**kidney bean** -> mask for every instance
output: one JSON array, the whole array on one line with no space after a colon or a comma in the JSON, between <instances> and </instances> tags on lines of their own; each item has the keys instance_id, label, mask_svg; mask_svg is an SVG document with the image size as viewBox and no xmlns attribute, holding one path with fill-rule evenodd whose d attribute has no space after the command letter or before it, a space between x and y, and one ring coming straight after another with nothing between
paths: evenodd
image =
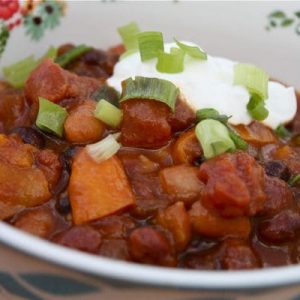
<instances>
[{"instance_id":1,"label":"kidney bean","mask_svg":"<svg viewBox=\"0 0 300 300\"><path fill-rule=\"evenodd\" d=\"M129 237L129 250L131 255L134 260L142 263L149 264L154 264L158 265L171 266L175 264L175 261L172 254L172 249L170 244L165 236L159 231L153 228L149 227L143 227L134 230Z\"/></svg>"},{"instance_id":2,"label":"kidney bean","mask_svg":"<svg viewBox=\"0 0 300 300\"><path fill-rule=\"evenodd\" d=\"M300 213L290 210L286 210L281 212L269 220L264 221L259 224L258 230L260 238L265 241L269 243L280 243L290 241L294 239L296 235L300 228Z\"/></svg>"}]
</instances>

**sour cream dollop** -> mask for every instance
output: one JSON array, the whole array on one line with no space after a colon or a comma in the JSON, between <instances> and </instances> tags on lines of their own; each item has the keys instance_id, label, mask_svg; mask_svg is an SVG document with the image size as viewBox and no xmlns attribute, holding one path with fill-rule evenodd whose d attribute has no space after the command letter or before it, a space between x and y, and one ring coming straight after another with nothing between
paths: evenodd
<instances>
[{"instance_id":1,"label":"sour cream dollop","mask_svg":"<svg viewBox=\"0 0 300 300\"><path fill-rule=\"evenodd\" d=\"M174 74L161 73L156 70L156 65L157 59L153 59L145 62L141 61L139 51L122 59L115 65L113 76L108 79L108 84L121 92L121 82L130 77L134 78L135 76L152 77L165 79L170 81L179 87L181 95L185 98L188 104L195 110L206 108L214 108L221 114L232 116L229 121L232 125L243 124L247 125L253 121L247 110L247 104L250 98L250 95L246 88L242 86L234 85L234 66L238 63L224 58L208 56L208 60L198 60L186 55L183 72ZM297 103L294 87L286 87L280 83L269 81L268 88L268 98L266 101L266 107L269 112L269 116L262 122L266 125L274 129L279 125L287 123L293 119L297 110ZM176 47L176 43L165 44L165 50L169 51L171 47ZM191 46L196 44L189 43Z\"/></svg>"}]
</instances>

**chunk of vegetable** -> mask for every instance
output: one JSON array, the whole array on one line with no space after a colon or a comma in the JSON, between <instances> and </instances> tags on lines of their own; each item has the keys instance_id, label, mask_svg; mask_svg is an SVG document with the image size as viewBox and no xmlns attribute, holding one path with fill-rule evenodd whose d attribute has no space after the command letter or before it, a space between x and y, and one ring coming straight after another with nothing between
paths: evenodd
<instances>
[{"instance_id":1,"label":"chunk of vegetable","mask_svg":"<svg viewBox=\"0 0 300 300\"><path fill-rule=\"evenodd\" d=\"M160 178L163 189L171 196L178 201L183 201L187 203L191 203L192 202L199 197L204 190L204 185L199 179L197 175L198 171L198 168L190 166L182 165L177 165L179 166L174 166L166 168L160 171Z\"/></svg>"},{"instance_id":2,"label":"chunk of vegetable","mask_svg":"<svg viewBox=\"0 0 300 300\"><path fill-rule=\"evenodd\" d=\"M31 207L42 204L49 200L51 196L48 187L48 183L42 171L36 168L22 168L5 163L0 160L0 201L5 204L9 204L26 207Z\"/></svg>"},{"instance_id":3,"label":"chunk of vegetable","mask_svg":"<svg viewBox=\"0 0 300 300\"><path fill-rule=\"evenodd\" d=\"M104 99L103 99L98 102L96 109L94 113L95 117L103 122L109 126L113 128L118 128L122 120L122 111Z\"/></svg>"},{"instance_id":4,"label":"chunk of vegetable","mask_svg":"<svg viewBox=\"0 0 300 300\"><path fill-rule=\"evenodd\" d=\"M85 45L78 45L80 46L73 47L57 58L55 61L58 64L62 67L64 67L68 65L71 62L85 53L91 50L92 48Z\"/></svg>"},{"instance_id":5,"label":"chunk of vegetable","mask_svg":"<svg viewBox=\"0 0 300 300\"><path fill-rule=\"evenodd\" d=\"M122 82L122 92L120 102L126 101L134 99L144 99L150 101L158 101L163 103L170 107L172 111L174 111L177 97L180 90L170 81L164 79L136 76L135 79L129 78L123 81Z\"/></svg>"},{"instance_id":6,"label":"chunk of vegetable","mask_svg":"<svg viewBox=\"0 0 300 300\"><path fill-rule=\"evenodd\" d=\"M277 138L272 131L272 130L267 127L261 123L259 122L254 121L249 125L248 126L244 125L240 125L234 126L235 129L242 138L249 143L255 146L261 147L261 146L272 143L277 143L278 139Z\"/></svg>"},{"instance_id":7,"label":"chunk of vegetable","mask_svg":"<svg viewBox=\"0 0 300 300\"><path fill-rule=\"evenodd\" d=\"M164 210L159 213L157 217L157 220L160 225L164 227L172 233L176 246L177 250L184 250L189 242L191 238L191 229L190 220L186 210L183 202L176 202L176 203Z\"/></svg>"},{"instance_id":8,"label":"chunk of vegetable","mask_svg":"<svg viewBox=\"0 0 300 300\"><path fill-rule=\"evenodd\" d=\"M156 68L159 72L164 73L178 73L183 72L184 68L184 53L185 52L180 49L176 48L171 48L170 53L165 52L161 51L158 52L158 58Z\"/></svg>"},{"instance_id":9,"label":"chunk of vegetable","mask_svg":"<svg viewBox=\"0 0 300 300\"><path fill-rule=\"evenodd\" d=\"M68 190L72 209L73 220L75 224L80 224L103 218L108 215L112 214L135 204L135 199L121 163L118 158L114 156L107 160L97 164L89 155L84 148L75 156L72 166L72 171Z\"/></svg>"},{"instance_id":10,"label":"chunk of vegetable","mask_svg":"<svg viewBox=\"0 0 300 300\"><path fill-rule=\"evenodd\" d=\"M36 122L37 127L41 129L43 131L52 133L60 137L64 136L63 135L64 123L68 115L67 111L65 109L58 105L47 100L47 99L40 97L39 100L39 110Z\"/></svg>"},{"instance_id":11,"label":"chunk of vegetable","mask_svg":"<svg viewBox=\"0 0 300 300\"><path fill-rule=\"evenodd\" d=\"M138 48L138 42L137 35L140 31L140 30L136 22L131 22L117 29L120 35L122 38L123 43L127 51L133 50L132 51L139 49Z\"/></svg>"},{"instance_id":12,"label":"chunk of vegetable","mask_svg":"<svg viewBox=\"0 0 300 300\"><path fill-rule=\"evenodd\" d=\"M225 125L220 122L216 120L211 119L207 119L200 122L196 127L195 131L198 139L202 147L204 154L205 158L208 159L226 152L235 150L236 147L229 134L229 132Z\"/></svg>"},{"instance_id":13,"label":"chunk of vegetable","mask_svg":"<svg viewBox=\"0 0 300 300\"><path fill-rule=\"evenodd\" d=\"M18 216L14 222L14 226L24 231L32 234L42 238L48 238L54 232L55 228L55 223L56 221L54 216L49 208L38 208L32 210L26 211Z\"/></svg>"},{"instance_id":14,"label":"chunk of vegetable","mask_svg":"<svg viewBox=\"0 0 300 300\"><path fill-rule=\"evenodd\" d=\"M172 154L173 158L176 163L180 163L191 164L196 160L202 157L203 153L200 143L199 143L195 134L195 131L196 130L192 129L188 131L181 134L178 138L173 146L172 150Z\"/></svg>"},{"instance_id":15,"label":"chunk of vegetable","mask_svg":"<svg viewBox=\"0 0 300 300\"><path fill-rule=\"evenodd\" d=\"M229 236L243 238L248 238L251 231L251 226L249 218L247 217L225 218L219 215L216 211L207 209L200 201L195 202L189 212L192 228L199 234L209 237L224 237Z\"/></svg>"},{"instance_id":16,"label":"chunk of vegetable","mask_svg":"<svg viewBox=\"0 0 300 300\"><path fill-rule=\"evenodd\" d=\"M178 47L182 50L188 55L196 59L205 60L207 60L207 54L197 46L194 46L188 45L178 41L178 40L174 38L174 40Z\"/></svg>"},{"instance_id":17,"label":"chunk of vegetable","mask_svg":"<svg viewBox=\"0 0 300 300\"><path fill-rule=\"evenodd\" d=\"M146 32L141 32L137 34L138 45L140 53L141 59L143 61L144 61L157 57L159 51L164 51L164 47L163 36L161 32L155 31L144 31Z\"/></svg>"}]
</instances>

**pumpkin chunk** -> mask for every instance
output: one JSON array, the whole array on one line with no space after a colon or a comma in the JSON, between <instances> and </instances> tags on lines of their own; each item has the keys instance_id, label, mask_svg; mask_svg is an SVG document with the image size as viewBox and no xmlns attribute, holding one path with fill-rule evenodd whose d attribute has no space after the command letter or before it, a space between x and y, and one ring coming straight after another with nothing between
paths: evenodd
<instances>
[{"instance_id":1,"label":"pumpkin chunk","mask_svg":"<svg viewBox=\"0 0 300 300\"><path fill-rule=\"evenodd\" d=\"M75 224L81 224L105 217L135 204L135 199L126 176L122 165L119 159L115 156L114 156L107 160L100 163L95 162L88 154L84 148L75 157L73 162L69 188L69 195L72 208L73 219Z\"/></svg>"}]
</instances>

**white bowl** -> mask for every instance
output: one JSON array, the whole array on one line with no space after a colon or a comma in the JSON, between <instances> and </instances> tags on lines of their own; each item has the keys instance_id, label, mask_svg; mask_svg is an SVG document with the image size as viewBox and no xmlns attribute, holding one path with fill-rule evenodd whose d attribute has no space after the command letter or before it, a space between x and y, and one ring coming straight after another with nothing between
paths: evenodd
<instances>
[{"instance_id":1,"label":"white bowl","mask_svg":"<svg viewBox=\"0 0 300 300\"><path fill-rule=\"evenodd\" d=\"M173 36L198 43L210 54L227 57L237 61L254 63L266 69L273 77L300 89L300 19L293 15L296 11L300 11L300 2L187 2L183 1L153 2L77 1L69 1L65 9L65 15L59 18L60 24L53 29L45 28L39 41L35 41L27 34L22 24L13 29L0 62L0 68L31 54L42 55L50 45L57 46L65 42L84 43L100 48L106 48L120 42L116 28L132 20L137 21L143 30L161 30L164 34L165 40L171 40ZM218 290L228 290L226 297L246 299L250 289L257 289L256 298L264 297L266 293L271 295L282 295L283 299L300 295L300 286L294 285L300 283L300 265L249 271L200 271L152 267L123 262L87 254L61 247L19 231L10 226L0 222L0 241L12 247L44 260L76 270L99 276L98 282L107 282L102 278L109 278L110 286L114 286L113 282L127 281L136 284L148 284L152 288L143 288L144 294L150 298L154 295L164 295L162 299L182 299L187 296L208 297L224 297L225 293ZM276 26L267 31L270 21L269 14L279 10L296 20L288 27ZM140 288L131 286L130 293L120 292L123 298L130 294L130 299L140 299ZM283 291L273 290L278 286L284 287ZM11 249L12 256L21 255ZM49 264L44 262L44 269L49 268ZM164 287L163 293L157 288ZM17 20L16 14L11 20ZM4 247L6 252L11 251Z\"/></svg>"}]
</instances>

